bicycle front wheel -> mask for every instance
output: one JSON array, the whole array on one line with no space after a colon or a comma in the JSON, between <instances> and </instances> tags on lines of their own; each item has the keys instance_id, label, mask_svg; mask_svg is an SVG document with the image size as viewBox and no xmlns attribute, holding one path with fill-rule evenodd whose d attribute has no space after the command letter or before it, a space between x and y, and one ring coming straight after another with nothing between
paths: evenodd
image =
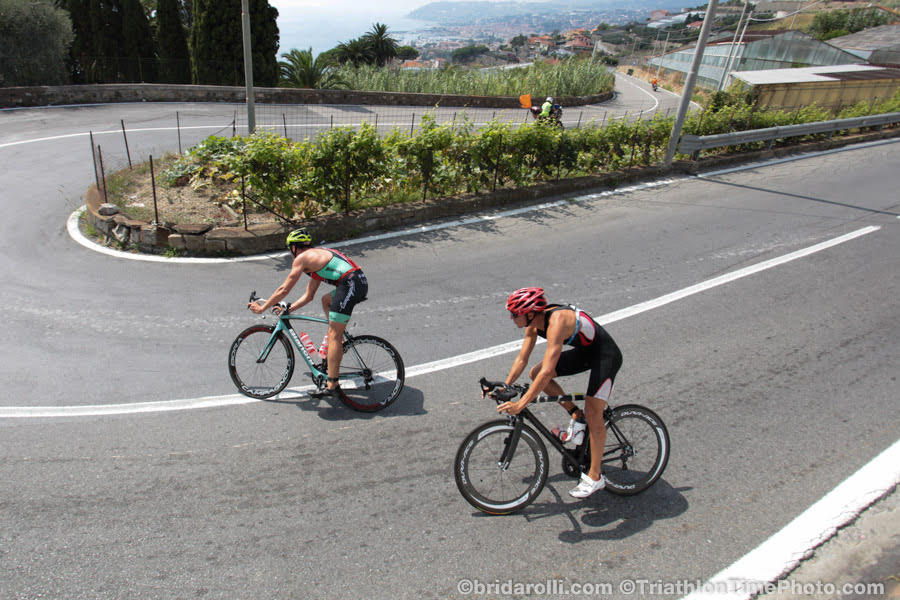
<instances>
[{"instance_id":1,"label":"bicycle front wheel","mask_svg":"<svg viewBox=\"0 0 900 600\"><path fill-rule=\"evenodd\" d=\"M229 372L233 381L241 393L253 398L264 399L280 393L290 381L294 368L294 354L290 344L283 334L278 335L267 355L262 356L272 336L275 326L263 325L255 325L246 329L237 336L229 351Z\"/></svg>"},{"instance_id":2,"label":"bicycle front wheel","mask_svg":"<svg viewBox=\"0 0 900 600\"><path fill-rule=\"evenodd\" d=\"M362 335L343 342L343 355L339 372L339 381L342 392L340 400L352 409L364 412L375 412L385 408L395 401L403 389L405 378L404 364L397 350L387 340L371 335Z\"/></svg>"},{"instance_id":3,"label":"bicycle front wheel","mask_svg":"<svg viewBox=\"0 0 900 600\"><path fill-rule=\"evenodd\" d=\"M515 453L508 462L508 466L504 468L500 460L515 428L508 420L498 420L486 423L472 431L461 444L455 457L454 470L457 487L464 498L475 508L492 515L509 514L522 509L531 503L540 493L547 480L549 463L546 447L536 432L527 425L523 425Z\"/></svg>"},{"instance_id":4,"label":"bicycle front wheel","mask_svg":"<svg viewBox=\"0 0 900 600\"><path fill-rule=\"evenodd\" d=\"M613 409L611 417L607 423L607 434L603 460L603 472L607 481L606 490L621 495L634 495L650 487L662 474L667 464L670 448L669 435L663 422L652 410L636 405L625 405Z\"/></svg>"}]
</instances>

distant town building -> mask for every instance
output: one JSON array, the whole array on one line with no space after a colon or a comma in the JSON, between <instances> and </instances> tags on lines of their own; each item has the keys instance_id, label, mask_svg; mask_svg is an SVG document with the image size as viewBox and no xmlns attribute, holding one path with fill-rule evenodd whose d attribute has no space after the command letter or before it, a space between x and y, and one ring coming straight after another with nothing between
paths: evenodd
<instances>
[{"instance_id":1,"label":"distant town building","mask_svg":"<svg viewBox=\"0 0 900 600\"><path fill-rule=\"evenodd\" d=\"M536 36L528 38L527 43L528 49L534 52L541 52L548 51L556 45L551 37L546 35L544 36Z\"/></svg>"},{"instance_id":2,"label":"distant town building","mask_svg":"<svg viewBox=\"0 0 900 600\"><path fill-rule=\"evenodd\" d=\"M658 20L653 20L647 24L647 27L657 29L664 29L677 24L681 24L685 22L689 15L689 13L682 13L680 14L667 16Z\"/></svg>"}]
</instances>

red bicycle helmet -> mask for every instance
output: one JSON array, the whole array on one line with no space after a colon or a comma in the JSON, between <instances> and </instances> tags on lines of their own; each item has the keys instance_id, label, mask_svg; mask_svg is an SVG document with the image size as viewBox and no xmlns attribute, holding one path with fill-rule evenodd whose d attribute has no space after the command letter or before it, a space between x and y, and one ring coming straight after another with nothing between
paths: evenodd
<instances>
[{"instance_id":1,"label":"red bicycle helmet","mask_svg":"<svg viewBox=\"0 0 900 600\"><path fill-rule=\"evenodd\" d=\"M548 304L544 295L544 289L537 287L528 287L516 290L508 297L506 306L508 311L515 316L519 316L531 312L543 312L546 308Z\"/></svg>"}]
</instances>

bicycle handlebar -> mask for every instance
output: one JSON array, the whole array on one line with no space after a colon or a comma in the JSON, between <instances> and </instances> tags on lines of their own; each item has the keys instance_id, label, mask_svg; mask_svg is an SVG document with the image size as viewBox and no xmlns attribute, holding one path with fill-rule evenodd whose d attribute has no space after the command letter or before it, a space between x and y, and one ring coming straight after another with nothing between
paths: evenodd
<instances>
[{"instance_id":1,"label":"bicycle handlebar","mask_svg":"<svg viewBox=\"0 0 900 600\"><path fill-rule=\"evenodd\" d=\"M290 304L282 301L278 303L272 307L272 312L277 315L282 315L289 314L290 310ZM250 303L256 302L260 302L264 301L262 298L258 297L255 290L253 290L250 295L249 300ZM276 308L280 309L280 312L276 312Z\"/></svg>"},{"instance_id":2,"label":"bicycle handlebar","mask_svg":"<svg viewBox=\"0 0 900 600\"><path fill-rule=\"evenodd\" d=\"M489 381L482 376L480 382L483 397L489 396L499 404L506 401L510 400L520 394L522 394L528 389L528 385L516 384L506 384L502 382L495 382Z\"/></svg>"}]
</instances>

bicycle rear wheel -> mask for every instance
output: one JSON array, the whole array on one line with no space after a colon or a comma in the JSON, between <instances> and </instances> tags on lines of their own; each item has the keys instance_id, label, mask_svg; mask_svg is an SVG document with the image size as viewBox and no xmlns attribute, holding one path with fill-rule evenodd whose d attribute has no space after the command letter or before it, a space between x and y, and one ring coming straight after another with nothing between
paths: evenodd
<instances>
[{"instance_id":1,"label":"bicycle rear wheel","mask_svg":"<svg viewBox=\"0 0 900 600\"><path fill-rule=\"evenodd\" d=\"M255 325L246 329L237 336L229 350L229 372L233 381L241 393L250 397L261 399L269 398L281 392L287 385L292 377L294 366L294 356L292 347L283 334L279 334L264 361L259 360L274 331L274 326L266 325Z\"/></svg>"},{"instance_id":2,"label":"bicycle rear wheel","mask_svg":"<svg viewBox=\"0 0 900 600\"><path fill-rule=\"evenodd\" d=\"M465 499L474 507L489 514L510 514L527 506L538 496L546 482L548 474L548 457L546 447L536 432L527 425L523 425L515 453L506 469L502 468L500 459L514 429L508 419L488 422L473 430L461 444L455 458L454 471L457 487Z\"/></svg>"},{"instance_id":3,"label":"bicycle rear wheel","mask_svg":"<svg viewBox=\"0 0 900 600\"><path fill-rule=\"evenodd\" d=\"M621 495L631 495L636 494L650 487L662 474L667 464L670 448L668 432L663 422L652 410L636 405L623 405L612 410L612 415L607 423L607 433L602 470L607 481L606 490Z\"/></svg>"},{"instance_id":4,"label":"bicycle rear wheel","mask_svg":"<svg viewBox=\"0 0 900 600\"><path fill-rule=\"evenodd\" d=\"M396 400L403 388L405 379L405 373L403 361L397 350L387 340L371 335L361 335L343 343L343 355L339 372L339 381L342 393L339 399L352 409L364 412L374 412L384 409Z\"/></svg>"}]
</instances>

